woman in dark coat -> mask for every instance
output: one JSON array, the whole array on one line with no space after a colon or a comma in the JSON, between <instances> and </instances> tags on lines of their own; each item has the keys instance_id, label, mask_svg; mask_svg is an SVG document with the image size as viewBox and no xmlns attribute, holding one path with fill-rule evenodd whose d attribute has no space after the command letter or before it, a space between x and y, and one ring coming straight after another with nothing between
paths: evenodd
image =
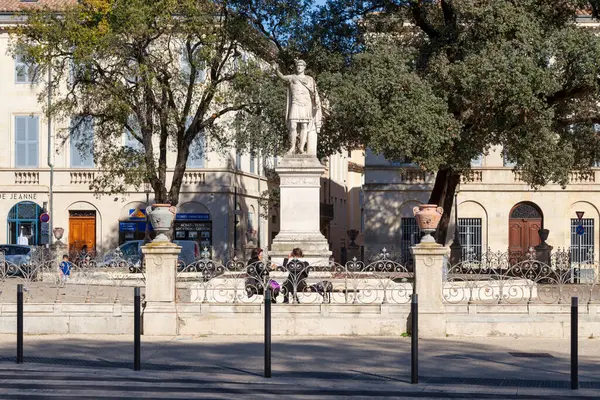
<instances>
[{"instance_id":1,"label":"woman in dark coat","mask_svg":"<svg viewBox=\"0 0 600 400\"><path fill-rule=\"evenodd\" d=\"M287 278L283 285L284 303L289 303L289 295L293 295L295 302L299 302L298 295L299 292L303 292L307 287L306 280L308 278L309 268L309 263L306 261L302 261L303 253L300 248L294 248L288 258L283 259L283 267L290 272L289 273Z\"/></svg>"},{"instance_id":2,"label":"woman in dark coat","mask_svg":"<svg viewBox=\"0 0 600 400\"><path fill-rule=\"evenodd\" d=\"M247 277L245 281L245 287L248 297L250 298L255 295L264 295L264 288L265 282L271 291L271 302L276 303L275 297L279 294L279 290L274 289L269 278L269 269L263 260L263 250L259 248L252 249L251 257L247 263Z\"/></svg>"}]
</instances>

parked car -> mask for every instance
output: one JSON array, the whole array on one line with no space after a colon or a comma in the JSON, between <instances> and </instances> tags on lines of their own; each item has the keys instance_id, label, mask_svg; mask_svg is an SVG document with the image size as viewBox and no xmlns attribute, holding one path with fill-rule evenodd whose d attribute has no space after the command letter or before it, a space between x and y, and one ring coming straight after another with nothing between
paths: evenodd
<instances>
[{"instance_id":1,"label":"parked car","mask_svg":"<svg viewBox=\"0 0 600 400\"><path fill-rule=\"evenodd\" d=\"M145 242L142 240L126 241L116 249L108 254L104 257L103 264L115 267L128 267L131 272L139 272L141 266L143 261L143 256L141 248ZM184 240L175 240L174 243L182 247L181 252L178 257L178 267L182 269L182 266L194 263L200 256L200 250L199 245L196 241Z\"/></svg>"},{"instance_id":2,"label":"parked car","mask_svg":"<svg viewBox=\"0 0 600 400\"><path fill-rule=\"evenodd\" d=\"M3 254L2 266L2 273L7 276L30 275L33 268L32 261L33 249L31 246L21 245L0 245L0 258Z\"/></svg>"}]
</instances>

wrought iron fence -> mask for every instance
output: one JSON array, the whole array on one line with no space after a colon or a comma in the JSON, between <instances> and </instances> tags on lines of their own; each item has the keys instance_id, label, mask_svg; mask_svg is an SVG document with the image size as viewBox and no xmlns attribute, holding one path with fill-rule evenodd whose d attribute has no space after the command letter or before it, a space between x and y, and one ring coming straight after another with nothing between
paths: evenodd
<instances>
[{"instance_id":1,"label":"wrought iron fence","mask_svg":"<svg viewBox=\"0 0 600 400\"><path fill-rule=\"evenodd\" d=\"M223 264L207 258L203 258L188 266L180 266L177 276L177 301L185 303L224 303L243 304L260 303L264 300L265 289L271 291L272 303L305 304L331 303L336 304L404 304L409 302L413 291L414 273L401 264L390 259L388 253L384 251L379 255L378 259L368 264L355 260L349 262L344 265L328 262L310 264L301 260L291 260L284 265L265 261L257 261L247 264L236 259Z\"/></svg>"},{"instance_id":2,"label":"wrought iron fence","mask_svg":"<svg viewBox=\"0 0 600 400\"><path fill-rule=\"evenodd\" d=\"M24 301L38 303L101 303L132 302L131 293L131 287L145 286L145 276L138 260L129 259L118 252L102 254L87 255L61 265L63 258L62 253L55 253L39 250L20 258L5 254L0 254L0 304L16 302L17 284L24 284Z\"/></svg>"},{"instance_id":3,"label":"wrought iron fence","mask_svg":"<svg viewBox=\"0 0 600 400\"><path fill-rule=\"evenodd\" d=\"M560 249L552 254L549 263L539 260L535 251L531 249L528 253L500 252L486 252L481 257L467 259L455 265L448 266L444 275L443 296L446 303L468 303L501 304L536 303L551 304L569 303L571 296L578 296L581 303L587 303L600 301L599 265L594 260L593 253L589 253L586 261L573 263L570 249Z\"/></svg>"}]
</instances>

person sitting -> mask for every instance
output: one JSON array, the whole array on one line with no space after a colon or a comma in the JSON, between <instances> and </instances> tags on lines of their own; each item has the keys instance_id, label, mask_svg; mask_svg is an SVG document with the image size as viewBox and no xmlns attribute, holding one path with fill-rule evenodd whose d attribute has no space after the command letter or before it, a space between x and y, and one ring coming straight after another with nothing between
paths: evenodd
<instances>
[{"instance_id":1,"label":"person sitting","mask_svg":"<svg viewBox=\"0 0 600 400\"><path fill-rule=\"evenodd\" d=\"M301 260L303 253L300 248L294 248L288 258L283 259L283 267L290 272L283 285L284 303L289 303L289 295L291 294L295 302L299 302L298 296L298 292L302 292L307 288L306 279L308 278L309 268L309 262Z\"/></svg>"},{"instance_id":2,"label":"person sitting","mask_svg":"<svg viewBox=\"0 0 600 400\"><path fill-rule=\"evenodd\" d=\"M271 302L276 304L276 298L279 294L279 286L276 282L269 279L269 269L263 260L264 253L262 249L258 248L252 249L251 257L247 263L247 272L248 276L245 281L245 287L248 297L250 298L255 295L264 295L264 285L267 284L271 293Z\"/></svg>"}]
</instances>

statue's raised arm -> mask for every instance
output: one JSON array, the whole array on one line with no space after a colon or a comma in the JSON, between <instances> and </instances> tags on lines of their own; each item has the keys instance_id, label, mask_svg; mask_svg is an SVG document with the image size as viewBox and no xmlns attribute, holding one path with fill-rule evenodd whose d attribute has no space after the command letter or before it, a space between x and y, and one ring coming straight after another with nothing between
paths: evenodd
<instances>
[{"instance_id":1,"label":"statue's raised arm","mask_svg":"<svg viewBox=\"0 0 600 400\"><path fill-rule=\"evenodd\" d=\"M298 145L298 153L302 154L306 153L311 154L316 156L316 137L321 125L321 106L315 82L313 78L304 74L306 67L306 63L302 60L295 60L296 74L292 75L283 75L279 69L277 64L273 63L273 68L279 78L288 82L287 106L286 113L286 120L289 131L290 147L287 154L292 154L297 152L296 146L298 131L300 138Z\"/></svg>"}]
</instances>

